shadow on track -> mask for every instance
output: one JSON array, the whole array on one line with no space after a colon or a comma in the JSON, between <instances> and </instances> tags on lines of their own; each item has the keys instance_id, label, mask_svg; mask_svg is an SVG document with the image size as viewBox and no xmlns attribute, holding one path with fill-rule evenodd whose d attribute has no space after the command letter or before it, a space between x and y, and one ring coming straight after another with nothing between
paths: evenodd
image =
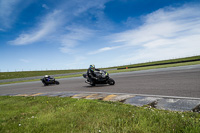
<instances>
[{"instance_id":1,"label":"shadow on track","mask_svg":"<svg viewBox=\"0 0 200 133\"><path fill-rule=\"evenodd\" d=\"M85 86L82 87L88 88L92 88L99 87L97 88L105 87L109 87L111 85L103 84L97 84L94 86L89 86L91 85Z\"/></svg>"}]
</instances>

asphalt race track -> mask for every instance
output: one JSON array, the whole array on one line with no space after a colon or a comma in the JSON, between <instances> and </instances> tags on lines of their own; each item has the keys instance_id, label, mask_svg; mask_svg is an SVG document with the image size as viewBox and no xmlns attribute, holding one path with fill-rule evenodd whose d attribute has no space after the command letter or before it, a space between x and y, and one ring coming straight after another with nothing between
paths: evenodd
<instances>
[{"instance_id":1,"label":"asphalt race track","mask_svg":"<svg viewBox=\"0 0 200 133\"><path fill-rule=\"evenodd\" d=\"M111 74L110 76L114 79L116 83L114 86L106 85L99 85L92 87L84 82L85 80L84 78L80 77L75 78L59 79L60 85L43 86L42 82L39 81L26 83L20 83L14 84L0 85L0 95L11 94L17 94L36 93L59 92L64 92L68 91L73 92L88 92L123 93L137 94L152 95L172 96L179 97L187 97L200 98L200 65L194 65L192 66L185 66L181 67L167 68L148 70L139 71L135 72L131 72Z\"/></svg>"}]
</instances>

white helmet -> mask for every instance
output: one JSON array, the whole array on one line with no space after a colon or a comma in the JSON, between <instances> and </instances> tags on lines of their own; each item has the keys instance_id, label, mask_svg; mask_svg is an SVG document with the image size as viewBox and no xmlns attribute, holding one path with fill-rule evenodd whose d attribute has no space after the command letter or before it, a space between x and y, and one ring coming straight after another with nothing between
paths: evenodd
<instances>
[{"instance_id":1,"label":"white helmet","mask_svg":"<svg viewBox=\"0 0 200 133\"><path fill-rule=\"evenodd\" d=\"M47 76L49 75L45 75L45 78L49 77Z\"/></svg>"}]
</instances>

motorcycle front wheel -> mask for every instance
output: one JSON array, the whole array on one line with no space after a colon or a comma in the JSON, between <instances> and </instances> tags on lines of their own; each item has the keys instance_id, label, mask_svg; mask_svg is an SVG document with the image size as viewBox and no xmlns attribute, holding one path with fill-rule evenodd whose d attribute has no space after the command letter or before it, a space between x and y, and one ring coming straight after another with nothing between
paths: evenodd
<instances>
[{"instance_id":1,"label":"motorcycle front wheel","mask_svg":"<svg viewBox=\"0 0 200 133\"><path fill-rule=\"evenodd\" d=\"M115 83L115 82L111 77L108 81L109 86L110 85L114 85Z\"/></svg>"},{"instance_id":2,"label":"motorcycle front wheel","mask_svg":"<svg viewBox=\"0 0 200 133\"><path fill-rule=\"evenodd\" d=\"M55 81L55 84L57 85L61 84L57 81Z\"/></svg>"}]
</instances>

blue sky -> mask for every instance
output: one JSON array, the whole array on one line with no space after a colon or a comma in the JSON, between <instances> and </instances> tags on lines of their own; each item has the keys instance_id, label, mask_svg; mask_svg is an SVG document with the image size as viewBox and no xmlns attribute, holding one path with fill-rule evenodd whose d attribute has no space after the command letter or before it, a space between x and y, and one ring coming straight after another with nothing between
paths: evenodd
<instances>
[{"instance_id":1,"label":"blue sky","mask_svg":"<svg viewBox=\"0 0 200 133\"><path fill-rule=\"evenodd\" d=\"M91 64L95 64L97 68L114 66L160 60L191 56L200 55L200 0L62 0L58 1L52 0L21 0L0 0L0 71L17 71L65 69L74 69L87 68Z\"/></svg>"}]
</instances>

